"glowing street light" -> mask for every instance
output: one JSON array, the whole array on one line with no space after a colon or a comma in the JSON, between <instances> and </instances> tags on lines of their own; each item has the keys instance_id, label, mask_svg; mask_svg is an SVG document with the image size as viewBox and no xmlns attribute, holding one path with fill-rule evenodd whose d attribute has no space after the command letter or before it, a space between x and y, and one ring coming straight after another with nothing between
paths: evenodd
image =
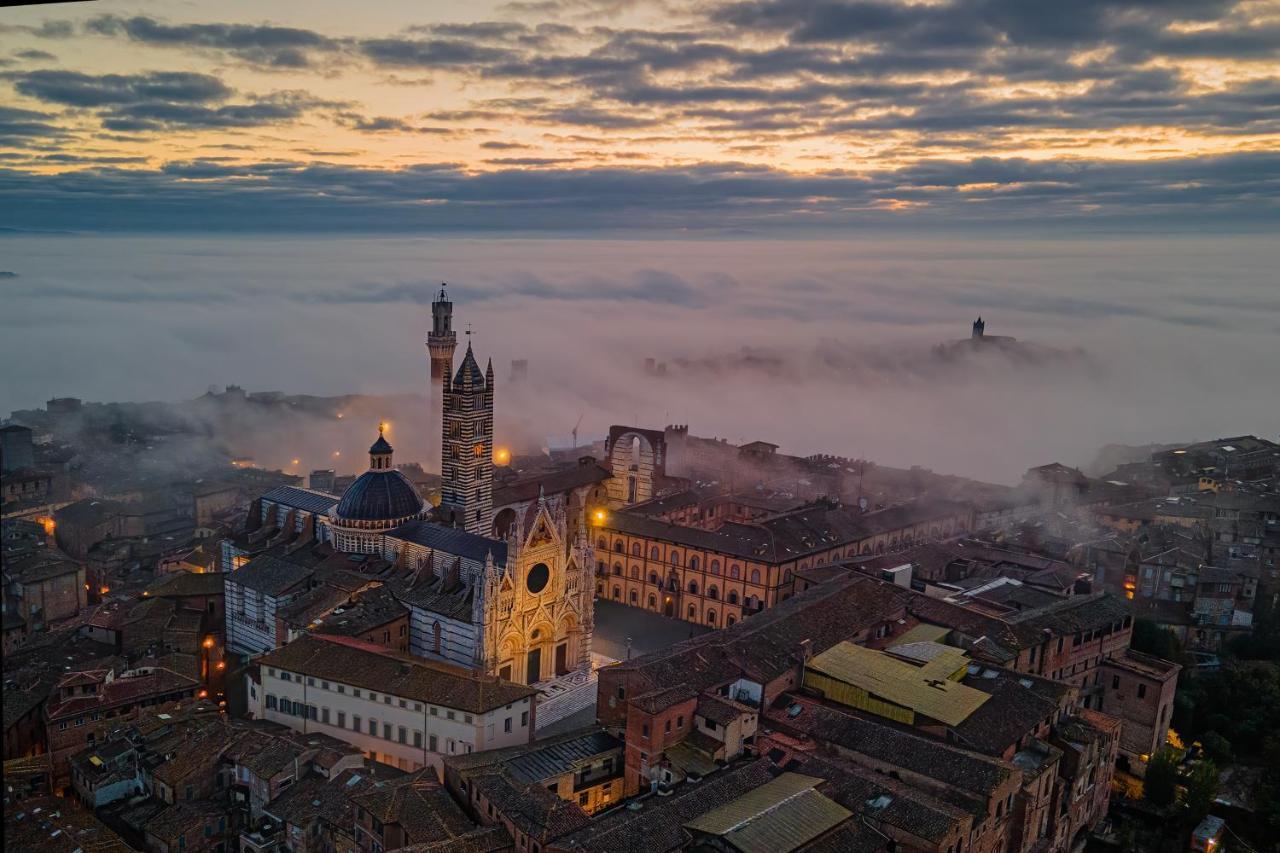
<instances>
[{"instance_id":1,"label":"glowing street light","mask_svg":"<svg viewBox=\"0 0 1280 853\"><path fill-rule=\"evenodd\" d=\"M496 448L494 454L494 463L500 465L504 466L510 463L511 457L510 449L505 448Z\"/></svg>"}]
</instances>

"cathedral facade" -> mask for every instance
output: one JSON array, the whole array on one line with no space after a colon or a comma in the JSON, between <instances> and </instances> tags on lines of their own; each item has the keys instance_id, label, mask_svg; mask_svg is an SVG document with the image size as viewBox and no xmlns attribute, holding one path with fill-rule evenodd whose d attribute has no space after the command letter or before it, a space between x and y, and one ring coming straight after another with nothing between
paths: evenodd
<instances>
[{"instance_id":1,"label":"cathedral facade","mask_svg":"<svg viewBox=\"0 0 1280 853\"><path fill-rule=\"evenodd\" d=\"M493 506L494 374L491 361L482 373L470 344L456 373L452 370L451 309L442 295L433 307L433 378L444 376L440 398L442 503L434 509L393 463L393 449L381 432L369 451L370 466L340 497L293 487L276 488L261 498L255 513L261 524L280 526L280 533L259 537L266 544L310 536L342 553L378 555L398 569L385 585L410 612L410 652L479 670L527 685L590 669L594 592L594 561L584 497L603 473L581 468L557 479L553 493L509 491L504 506ZM226 555L226 562L236 566L259 551L241 550ZM494 530L495 514L502 528Z\"/></svg>"}]
</instances>

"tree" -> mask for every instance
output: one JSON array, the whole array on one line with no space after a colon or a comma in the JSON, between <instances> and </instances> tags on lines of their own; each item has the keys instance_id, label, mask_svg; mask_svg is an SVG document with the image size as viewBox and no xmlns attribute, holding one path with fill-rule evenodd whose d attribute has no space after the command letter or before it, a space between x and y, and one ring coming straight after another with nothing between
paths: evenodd
<instances>
[{"instance_id":1,"label":"tree","mask_svg":"<svg viewBox=\"0 0 1280 853\"><path fill-rule=\"evenodd\" d=\"M1176 663L1183 663L1183 654L1179 641L1172 631L1150 620L1139 618L1134 620L1131 642L1131 648Z\"/></svg>"},{"instance_id":2,"label":"tree","mask_svg":"<svg viewBox=\"0 0 1280 853\"><path fill-rule=\"evenodd\" d=\"M1189 774L1182 800L1183 805L1191 822L1197 823L1208 814L1217 795L1220 780L1217 766L1211 760L1203 760Z\"/></svg>"},{"instance_id":3,"label":"tree","mask_svg":"<svg viewBox=\"0 0 1280 853\"><path fill-rule=\"evenodd\" d=\"M1175 803L1178 775L1178 755L1168 748L1163 748L1150 758L1144 780L1144 799L1157 808L1166 807Z\"/></svg>"},{"instance_id":4,"label":"tree","mask_svg":"<svg viewBox=\"0 0 1280 853\"><path fill-rule=\"evenodd\" d=\"M1200 739L1206 756L1220 766L1231 763L1233 757L1232 746L1229 740L1215 731L1211 730L1202 735Z\"/></svg>"}]
</instances>

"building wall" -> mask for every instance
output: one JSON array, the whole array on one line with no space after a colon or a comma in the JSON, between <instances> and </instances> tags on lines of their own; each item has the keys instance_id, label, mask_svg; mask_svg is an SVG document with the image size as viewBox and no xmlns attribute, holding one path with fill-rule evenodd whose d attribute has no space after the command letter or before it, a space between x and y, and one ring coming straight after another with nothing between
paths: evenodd
<instances>
[{"instance_id":1,"label":"building wall","mask_svg":"<svg viewBox=\"0 0 1280 853\"><path fill-rule=\"evenodd\" d=\"M371 690L293 673L287 682L276 668L263 666L256 704L250 703L255 716L278 722L298 731L326 733L355 746L370 757L411 771L428 765L441 774L441 756L526 743L532 739L535 712L531 698L480 715L374 691L375 699L370 699ZM282 709L281 699L313 709L306 717ZM371 721L377 726L374 734L368 729ZM511 732L506 731L506 720L510 719ZM404 742L399 739L403 728Z\"/></svg>"},{"instance_id":2,"label":"building wall","mask_svg":"<svg viewBox=\"0 0 1280 853\"><path fill-rule=\"evenodd\" d=\"M61 575L36 582L23 584L21 589L22 605L22 615L29 623L35 621L52 622L69 618L77 614L87 604L86 569L82 566Z\"/></svg>"},{"instance_id":3,"label":"building wall","mask_svg":"<svg viewBox=\"0 0 1280 853\"><path fill-rule=\"evenodd\" d=\"M838 545L800 558L779 563L754 561L732 554L687 546L666 540L628 534L609 527L607 522L594 531L596 596L708 626L728 627L750 614L775 605L799 591L794 577L798 572L856 557L900 549L924 541L947 537L967 528L966 519L956 515L923 521Z\"/></svg>"},{"instance_id":4,"label":"building wall","mask_svg":"<svg viewBox=\"0 0 1280 853\"><path fill-rule=\"evenodd\" d=\"M1101 711L1122 719L1122 725L1119 750L1128 760L1130 770L1140 775L1144 774L1146 761L1164 744L1173 711L1173 704L1178 680L1176 670L1165 680L1150 677L1118 664L1104 663L1102 668L1103 686Z\"/></svg>"}]
</instances>

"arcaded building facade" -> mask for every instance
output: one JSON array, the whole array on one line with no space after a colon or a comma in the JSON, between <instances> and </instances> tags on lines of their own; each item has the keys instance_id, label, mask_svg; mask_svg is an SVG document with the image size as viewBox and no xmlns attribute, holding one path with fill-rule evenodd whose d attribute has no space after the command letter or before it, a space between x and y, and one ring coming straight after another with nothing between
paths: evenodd
<instances>
[{"instance_id":1,"label":"arcaded building facade","mask_svg":"<svg viewBox=\"0 0 1280 853\"><path fill-rule=\"evenodd\" d=\"M597 596L711 627L731 626L746 616L773 606L795 593L794 578L798 571L956 535L969 529L971 509L951 502L911 504L865 514L828 500L768 516L759 506L732 507L721 497L705 513L704 526L692 526L690 504L668 498L653 502L660 505L660 515L646 515L646 505L610 512L596 525L593 535ZM675 523L669 518L682 518L686 523Z\"/></svg>"}]
</instances>

